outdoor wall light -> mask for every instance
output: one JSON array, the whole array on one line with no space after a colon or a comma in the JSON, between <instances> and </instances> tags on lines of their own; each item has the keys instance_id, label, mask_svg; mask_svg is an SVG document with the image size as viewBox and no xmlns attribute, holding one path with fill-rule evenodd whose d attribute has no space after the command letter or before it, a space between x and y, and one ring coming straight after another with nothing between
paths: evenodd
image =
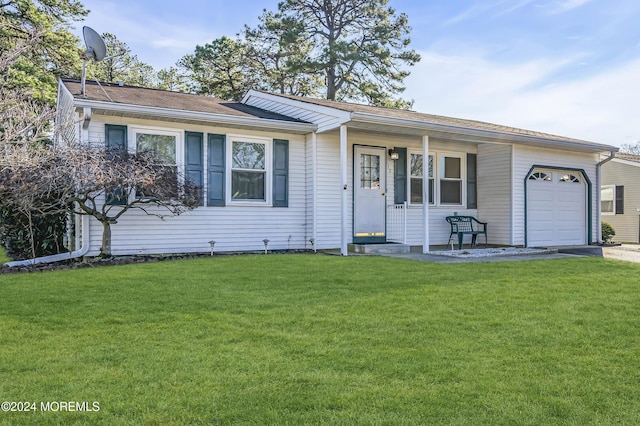
<instances>
[{"instance_id":1,"label":"outdoor wall light","mask_svg":"<svg viewBox=\"0 0 640 426\"><path fill-rule=\"evenodd\" d=\"M389 157L393 160L398 160L399 158L399 153L393 149L389 149L388 151Z\"/></svg>"}]
</instances>

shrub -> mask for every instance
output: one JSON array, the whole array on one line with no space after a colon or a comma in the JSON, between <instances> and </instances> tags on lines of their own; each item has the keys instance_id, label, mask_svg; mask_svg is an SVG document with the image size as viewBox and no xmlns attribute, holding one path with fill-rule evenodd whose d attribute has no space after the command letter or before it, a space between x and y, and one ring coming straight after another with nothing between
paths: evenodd
<instances>
[{"instance_id":1,"label":"shrub","mask_svg":"<svg viewBox=\"0 0 640 426\"><path fill-rule=\"evenodd\" d=\"M613 237L616 233L613 227L608 223L603 221L601 226L602 240L605 243L610 243Z\"/></svg>"},{"instance_id":2,"label":"shrub","mask_svg":"<svg viewBox=\"0 0 640 426\"><path fill-rule=\"evenodd\" d=\"M33 227L31 228L28 218L16 208L6 204L0 207L0 241L6 250L7 254L14 259L26 259L64 252L63 237L66 232L66 216L64 212L59 212L51 214L33 216Z\"/></svg>"}]
</instances>

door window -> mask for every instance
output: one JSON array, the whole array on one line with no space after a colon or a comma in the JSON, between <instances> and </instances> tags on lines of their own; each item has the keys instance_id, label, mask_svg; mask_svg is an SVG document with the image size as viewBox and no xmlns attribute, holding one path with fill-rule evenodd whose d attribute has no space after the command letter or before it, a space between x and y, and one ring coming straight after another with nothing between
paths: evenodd
<instances>
[{"instance_id":1,"label":"door window","mask_svg":"<svg viewBox=\"0 0 640 426\"><path fill-rule=\"evenodd\" d=\"M360 154L360 187L363 189L380 189L380 158L378 155L364 154Z\"/></svg>"}]
</instances>

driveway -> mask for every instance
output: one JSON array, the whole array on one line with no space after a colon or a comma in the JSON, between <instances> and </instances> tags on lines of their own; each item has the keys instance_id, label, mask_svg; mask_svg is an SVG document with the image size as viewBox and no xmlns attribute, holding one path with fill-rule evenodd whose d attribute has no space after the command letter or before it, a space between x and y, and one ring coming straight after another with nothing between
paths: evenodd
<instances>
[{"instance_id":1,"label":"driveway","mask_svg":"<svg viewBox=\"0 0 640 426\"><path fill-rule=\"evenodd\" d=\"M619 260L631 262L640 263L640 245L624 244L620 246L606 247L602 248L604 258Z\"/></svg>"}]
</instances>

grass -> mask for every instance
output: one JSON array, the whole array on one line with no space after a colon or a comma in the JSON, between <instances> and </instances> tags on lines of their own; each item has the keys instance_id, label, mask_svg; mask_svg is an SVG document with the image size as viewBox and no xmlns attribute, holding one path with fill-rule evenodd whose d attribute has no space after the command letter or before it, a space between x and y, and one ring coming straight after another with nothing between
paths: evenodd
<instances>
[{"instance_id":1,"label":"grass","mask_svg":"<svg viewBox=\"0 0 640 426\"><path fill-rule=\"evenodd\" d=\"M460 264L433 264L374 257L338 257L303 255L225 257L43 273L0 276L0 401L99 401L99 412L0 412L0 424L392 424L531 424L638 424L640 420L640 265L591 258L524 262Z\"/></svg>"}]
</instances>

